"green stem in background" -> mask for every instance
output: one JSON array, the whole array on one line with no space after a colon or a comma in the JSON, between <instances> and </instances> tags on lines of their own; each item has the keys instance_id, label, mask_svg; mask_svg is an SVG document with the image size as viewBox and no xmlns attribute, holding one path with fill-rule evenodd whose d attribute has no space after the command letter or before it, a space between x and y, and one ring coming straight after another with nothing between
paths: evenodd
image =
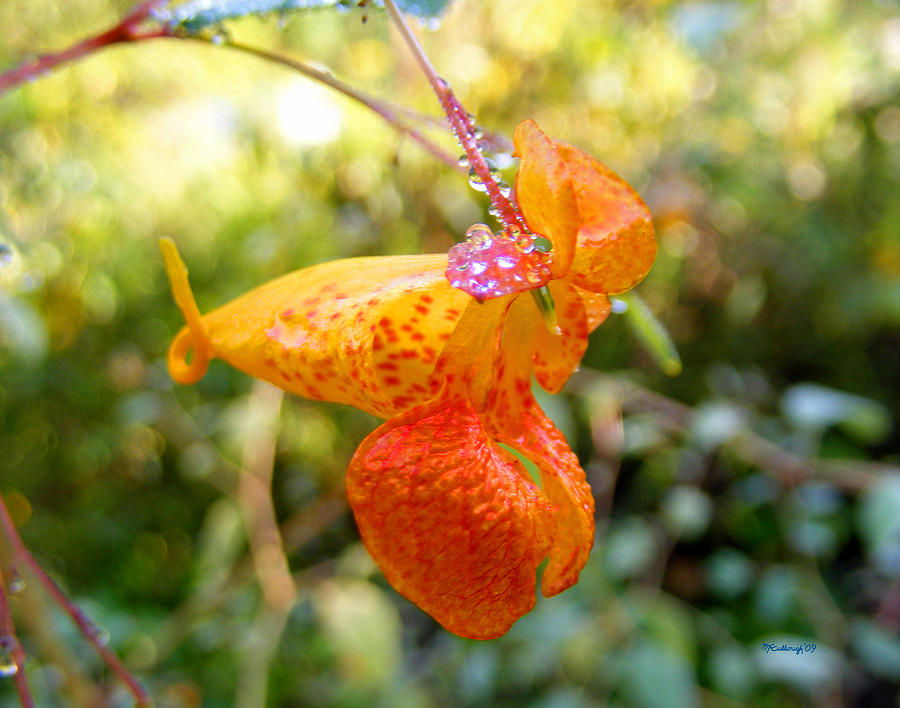
<instances>
[{"instance_id":1,"label":"green stem in background","mask_svg":"<svg viewBox=\"0 0 900 708\"><path fill-rule=\"evenodd\" d=\"M631 330L647 350L655 362L666 375L676 376L682 372L682 362L671 336L665 327L653 314L642 298L634 290L612 298L624 304L625 308L623 313Z\"/></svg>"}]
</instances>

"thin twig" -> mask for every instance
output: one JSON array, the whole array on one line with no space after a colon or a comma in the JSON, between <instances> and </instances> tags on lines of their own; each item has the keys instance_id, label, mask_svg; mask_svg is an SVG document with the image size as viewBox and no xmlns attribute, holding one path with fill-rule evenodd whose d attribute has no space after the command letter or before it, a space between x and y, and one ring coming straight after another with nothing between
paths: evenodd
<instances>
[{"instance_id":1,"label":"thin twig","mask_svg":"<svg viewBox=\"0 0 900 708\"><path fill-rule=\"evenodd\" d=\"M142 24L150 18L153 8L160 4L160 0L150 0L139 5L113 28L78 43L61 52L44 54L0 75L0 93L23 83L35 80L62 65L85 57L101 49L114 44L160 38L187 39L213 44L210 38L202 35L177 33L169 26L164 24L151 30L141 30ZM426 115L384 100L374 98L338 79L331 74L303 62L237 42L230 41L222 45L290 68L337 91L367 107L400 132L407 135L440 161L455 169L463 169L454 156L436 144L409 122L445 126L443 119Z\"/></svg>"},{"instance_id":2,"label":"thin twig","mask_svg":"<svg viewBox=\"0 0 900 708\"><path fill-rule=\"evenodd\" d=\"M10 516L4 501L0 495L0 525L14 552L17 562L23 563L43 586L52 599L66 612L77 626L82 634L101 656L105 662L127 687L136 700L138 708L146 708L153 705L146 691L121 662L101 641L96 625L85 615L83 611L71 602L35 560L24 544Z\"/></svg>"},{"instance_id":3,"label":"thin twig","mask_svg":"<svg viewBox=\"0 0 900 708\"><path fill-rule=\"evenodd\" d=\"M413 118L416 113L403 110L385 101L371 97L337 78L329 72L318 69L306 63L261 49L235 42L230 42L225 45L242 52L288 67L333 89L370 109L398 131L406 134L440 161L455 169L462 169L454 156L437 145L401 117L402 112ZM190 38L209 42L204 37L196 36Z\"/></svg>"},{"instance_id":4,"label":"thin twig","mask_svg":"<svg viewBox=\"0 0 900 708\"><path fill-rule=\"evenodd\" d=\"M34 708L35 704L29 690L25 673L25 655L17 636L13 619L8 600L7 586L1 569L0 571L0 641L3 645L0 649L10 652L15 666L15 683L22 708Z\"/></svg>"},{"instance_id":5,"label":"thin twig","mask_svg":"<svg viewBox=\"0 0 900 708\"><path fill-rule=\"evenodd\" d=\"M118 24L104 32L84 40L61 52L44 54L0 75L0 93L20 84L39 78L61 65L84 57L106 47L119 43L174 36L167 26L157 29L141 32L141 26L151 15L154 8L160 4L160 0L149 0L141 3Z\"/></svg>"},{"instance_id":6,"label":"thin twig","mask_svg":"<svg viewBox=\"0 0 900 708\"><path fill-rule=\"evenodd\" d=\"M237 497L244 517L252 559L263 598L251 632L252 646L244 652L242 677L234 702L237 708L261 708L265 705L269 668L290 612L296 600L297 589L288 566L271 496L271 486L278 430L278 420L284 392L267 383L256 381L249 399L247 409L248 424L244 437L241 473L238 478Z\"/></svg>"},{"instance_id":7,"label":"thin twig","mask_svg":"<svg viewBox=\"0 0 900 708\"><path fill-rule=\"evenodd\" d=\"M528 232L527 226L517 207L501 189L499 182L492 172L481 152L475 132L475 127L469 114L464 110L447 82L438 75L419 42L393 0L384 0L385 6L398 30L430 84L440 103L460 144L465 151L470 168L484 186L493 206L498 210L499 218L507 230Z\"/></svg>"},{"instance_id":8,"label":"thin twig","mask_svg":"<svg viewBox=\"0 0 900 708\"><path fill-rule=\"evenodd\" d=\"M84 675L84 651L76 655L61 637L61 629L54 613L48 611L49 598L43 593L25 588L16 595L17 615L19 619L19 624L27 633L34 655L41 657L45 665L51 665L59 668L61 675L58 685L60 694L67 697L73 708L98 708L103 705L104 690L92 679Z\"/></svg>"},{"instance_id":9,"label":"thin twig","mask_svg":"<svg viewBox=\"0 0 900 708\"><path fill-rule=\"evenodd\" d=\"M806 459L784 449L746 427L724 445L746 460L790 487L816 478L828 480L848 491L858 492L866 489L880 476L895 470L896 466L867 461L816 458ZM691 407L629 381L582 368L575 376L586 382L601 380L619 387L622 394L624 410L633 413L652 413L657 415L660 423L674 434L681 435L689 433L696 413Z\"/></svg>"}]
</instances>

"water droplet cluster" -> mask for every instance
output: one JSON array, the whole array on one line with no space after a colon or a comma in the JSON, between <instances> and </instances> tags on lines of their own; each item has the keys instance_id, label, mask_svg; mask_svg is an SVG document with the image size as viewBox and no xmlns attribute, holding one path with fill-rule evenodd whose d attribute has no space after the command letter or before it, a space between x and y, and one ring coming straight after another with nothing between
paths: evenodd
<instances>
[{"instance_id":1,"label":"water droplet cluster","mask_svg":"<svg viewBox=\"0 0 900 708\"><path fill-rule=\"evenodd\" d=\"M483 300L533 289L545 285L550 278L551 255L548 251L537 247L538 240L547 241L543 237L519 230L505 230L494 233L486 224L475 224L466 231L466 241L451 247L446 275L452 286L460 289L479 300Z\"/></svg>"}]
</instances>

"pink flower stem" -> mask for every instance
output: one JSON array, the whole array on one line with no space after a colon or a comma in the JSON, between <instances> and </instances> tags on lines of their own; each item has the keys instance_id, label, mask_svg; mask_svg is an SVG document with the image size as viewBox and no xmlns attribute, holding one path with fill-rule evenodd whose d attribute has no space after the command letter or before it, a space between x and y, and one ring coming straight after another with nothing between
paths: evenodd
<instances>
[{"instance_id":1,"label":"pink flower stem","mask_svg":"<svg viewBox=\"0 0 900 708\"><path fill-rule=\"evenodd\" d=\"M373 111L399 132L406 134L436 158L454 169L461 169L454 156L433 143L424 135L401 117L401 109L387 102L369 96L337 78L329 72L318 69L306 63L264 50L235 42L229 42L226 46L290 68L343 94ZM429 119L424 116L409 115L412 118ZM192 38L204 41L210 41L198 36Z\"/></svg>"},{"instance_id":2,"label":"pink flower stem","mask_svg":"<svg viewBox=\"0 0 900 708\"><path fill-rule=\"evenodd\" d=\"M528 231L526 224L517 207L501 190L499 181L492 173L479 147L474 125L469 115L461 105L447 82L438 75L419 42L393 0L384 0L385 5L393 21L426 77L441 104L454 133L465 152L471 169L484 185L501 222L508 231Z\"/></svg>"},{"instance_id":3,"label":"pink flower stem","mask_svg":"<svg viewBox=\"0 0 900 708\"><path fill-rule=\"evenodd\" d=\"M36 708L30 692L25 674L25 655L17 636L9 604L7 592L7 585L0 569L0 639L4 644L4 649L10 652L16 668L15 679L16 686L22 708Z\"/></svg>"},{"instance_id":4,"label":"pink flower stem","mask_svg":"<svg viewBox=\"0 0 900 708\"><path fill-rule=\"evenodd\" d=\"M61 52L42 55L0 75L0 93L27 81L35 80L58 66L85 56L105 47L119 43L174 36L167 26L142 31L141 27L150 16L154 8L161 4L160 0L148 0L139 4L117 25L102 33L84 40Z\"/></svg>"},{"instance_id":5,"label":"pink flower stem","mask_svg":"<svg viewBox=\"0 0 900 708\"><path fill-rule=\"evenodd\" d=\"M79 629L82 634L100 655L109 667L127 687L134 697L138 708L148 708L153 705L149 696L145 690L115 655L101 642L96 625L85 615L83 611L71 602L41 567L26 548L10 516L4 501L0 495L0 527L12 547L16 562L20 562L25 564L51 597L69 616Z\"/></svg>"}]
</instances>

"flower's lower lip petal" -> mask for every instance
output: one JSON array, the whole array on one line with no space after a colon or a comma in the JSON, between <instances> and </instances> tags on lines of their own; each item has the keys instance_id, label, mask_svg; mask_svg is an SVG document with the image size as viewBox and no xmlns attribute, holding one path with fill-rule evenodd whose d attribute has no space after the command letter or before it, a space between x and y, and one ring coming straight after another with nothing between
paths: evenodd
<instances>
[{"instance_id":1,"label":"flower's lower lip petal","mask_svg":"<svg viewBox=\"0 0 900 708\"><path fill-rule=\"evenodd\" d=\"M502 437L500 430L496 433L502 441L533 460L540 469L543 490L555 507L555 542L549 556L549 561L542 577L542 593L548 597L555 595L574 585L589 556L594 540L594 500L584 472L563 435L529 395L522 409L515 412L520 424L517 428L518 434L513 438Z\"/></svg>"},{"instance_id":2,"label":"flower's lower lip petal","mask_svg":"<svg viewBox=\"0 0 900 708\"><path fill-rule=\"evenodd\" d=\"M481 417L491 438L511 447L536 463L540 471L543 490L554 506L555 542L542 577L542 591L547 596L557 594L574 584L589 555L594 539L594 500L583 469L562 434L539 407L531 392L531 362L535 353L534 332L547 329L537 322L533 303L520 297L512 306L505 326L503 351L497 366L497 375L488 407ZM553 292L566 302L579 296L573 291L567 291L567 284L563 283ZM532 342L532 346L524 346L523 342Z\"/></svg>"},{"instance_id":3,"label":"flower's lower lip petal","mask_svg":"<svg viewBox=\"0 0 900 708\"><path fill-rule=\"evenodd\" d=\"M515 458L492 443L484 431L477 415L465 399L444 395L383 424L362 443L348 469L348 495L365 545L392 585L449 630L464 637L486 639L498 637L535 604L535 570L552 545L554 524L552 507Z\"/></svg>"}]
</instances>

